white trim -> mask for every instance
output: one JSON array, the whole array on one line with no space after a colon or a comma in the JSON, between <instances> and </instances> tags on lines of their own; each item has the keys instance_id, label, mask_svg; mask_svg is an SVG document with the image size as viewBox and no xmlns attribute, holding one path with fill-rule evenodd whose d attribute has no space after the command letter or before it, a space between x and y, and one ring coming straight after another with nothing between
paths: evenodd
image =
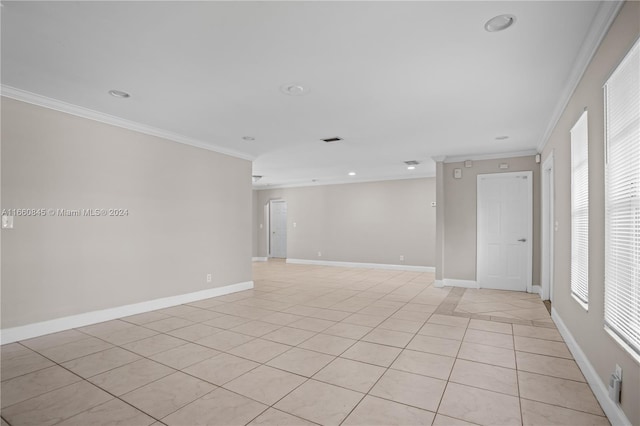
<instances>
[{"instance_id":1,"label":"white trim","mask_svg":"<svg viewBox=\"0 0 640 426\"><path fill-rule=\"evenodd\" d=\"M541 216L541 283L542 291L540 294L542 300L548 300L553 301L554 263L555 203L554 199L555 183L554 158L554 152L552 151L542 164L541 171L541 205L542 209Z\"/></svg>"},{"instance_id":2,"label":"white trim","mask_svg":"<svg viewBox=\"0 0 640 426\"><path fill-rule=\"evenodd\" d=\"M295 259L287 258L285 263L296 264L301 264L325 266L345 267L354 268L381 269L420 272L435 272L435 267L429 266L396 265L394 264L366 263L354 262L332 261L311 260L303 259Z\"/></svg>"},{"instance_id":3,"label":"white trim","mask_svg":"<svg viewBox=\"0 0 640 426\"><path fill-rule=\"evenodd\" d=\"M255 262L265 262L269 259L266 257L252 257L252 261Z\"/></svg>"},{"instance_id":4,"label":"white trim","mask_svg":"<svg viewBox=\"0 0 640 426\"><path fill-rule=\"evenodd\" d=\"M448 163L463 162L467 160L477 161L484 160L501 159L506 158L519 157L532 156L536 155L538 151L534 149L520 151L514 152L510 152L490 154L464 155L454 156L446 156L443 163Z\"/></svg>"},{"instance_id":5,"label":"white trim","mask_svg":"<svg viewBox=\"0 0 640 426\"><path fill-rule=\"evenodd\" d=\"M218 146L210 143L158 128L135 122L51 98L9 86L1 85L2 96L16 100L47 108L80 117L149 135L169 140L175 142L223 154L251 161L255 160L256 157L242 152Z\"/></svg>"},{"instance_id":6,"label":"white trim","mask_svg":"<svg viewBox=\"0 0 640 426\"><path fill-rule=\"evenodd\" d=\"M531 293L537 294L540 295L542 294L542 287L539 285L532 285L531 289Z\"/></svg>"},{"instance_id":7,"label":"white trim","mask_svg":"<svg viewBox=\"0 0 640 426\"><path fill-rule=\"evenodd\" d=\"M577 87L601 43L625 1L602 1L598 10L590 26L590 30L586 36L582 44L579 52L571 68L571 72L559 97L555 108L550 118L549 123L542 138L538 144L538 150L542 151L545 146Z\"/></svg>"},{"instance_id":8,"label":"white trim","mask_svg":"<svg viewBox=\"0 0 640 426\"><path fill-rule=\"evenodd\" d=\"M579 299L572 291L571 295L575 302L583 309L588 312L588 304Z\"/></svg>"},{"instance_id":9,"label":"white trim","mask_svg":"<svg viewBox=\"0 0 640 426\"><path fill-rule=\"evenodd\" d=\"M315 183L307 182L283 184L270 184L264 183L259 185L255 183L252 188L254 190L264 190L288 188L309 187L348 184L364 183L373 182L381 182L401 180L421 179L428 178L435 178L435 174L431 172L427 172L423 173L413 173L409 176L390 176L386 177L382 176L376 177L362 178L339 179L328 181L319 181Z\"/></svg>"},{"instance_id":10,"label":"white trim","mask_svg":"<svg viewBox=\"0 0 640 426\"><path fill-rule=\"evenodd\" d=\"M631 426L631 423L619 405L609 398L607 385L603 382L593 366L589 361L587 357L580 347L559 315L556 310L552 306L551 316L574 358L581 370L595 396L612 425L626 425Z\"/></svg>"},{"instance_id":11,"label":"white trim","mask_svg":"<svg viewBox=\"0 0 640 426\"><path fill-rule=\"evenodd\" d=\"M233 293L241 291L253 289L254 285L253 281L248 281L235 284L184 294L101 310L79 314L21 326L0 330L0 344L5 344L79 327L151 311Z\"/></svg>"},{"instance_id":12,"label":"white trim","mask_svg":"<svg viewBox=\"0 0 640 426\"><path fill-rule=\"evenodd\" d=\"M434 287L437 288L443 288L445 285L443 280L435 280L433 284Z\"/></svg>"},{"instance_id":13,"label":"white trim","mask_svg":"<svg viewBox=\"0 0 640 426\"><path fill-rule=\"evenodd\" d=\"M436 287L457 287L466 288L479 289L480 287L478 281L473 280L450 279L446 278L433 285Z\"/></svg>"}]
</instances>

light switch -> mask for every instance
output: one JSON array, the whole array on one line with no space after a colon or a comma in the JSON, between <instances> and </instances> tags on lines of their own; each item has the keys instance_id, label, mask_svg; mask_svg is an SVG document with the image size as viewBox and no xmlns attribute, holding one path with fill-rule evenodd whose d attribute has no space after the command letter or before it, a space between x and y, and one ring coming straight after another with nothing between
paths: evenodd
<instances>
[{"instance_id":1,"label":"light switch","mask_svg":"<svg viewBox=\"0 0 640 426\"><path fill-rule=\"evenodd\" d=\"M454 169L454 177L455 179L459 179L462 178L462 169L458 168Z\"/></svg>"},{"instance_id":2,"label":"light switch","mask_svg":"<svg viewBox=\"0 0 640 426\"><path fill-rule=\"evenodd\" d=\"M9 216L3 215L2 218L2 228L5 229L13 229L14 227L14 218L13 216Z\"/></svg>"},{"instance_id":3,"label":"light switch","mask_svg":"<svg viewBox=\"0 0 640 426\"><path fill-rule=\"evenodd\" d=\"M296 228L297 227L297 223L295 222L293 222L293 228Z\"/></svg>"}]
</instances>

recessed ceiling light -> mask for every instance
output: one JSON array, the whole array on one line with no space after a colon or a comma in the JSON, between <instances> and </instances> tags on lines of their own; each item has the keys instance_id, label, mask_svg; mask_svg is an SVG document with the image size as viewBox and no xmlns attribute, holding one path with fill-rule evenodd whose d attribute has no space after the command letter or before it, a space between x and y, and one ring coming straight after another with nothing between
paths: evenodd
<instances>
[{"instance_id":1,"label":"recessed ceiling light","mask_svg":"<svg viewBox=\"0 0 640 426\"><path fill-rule=\"evenodd\" d=\"M493 18L486 22L484 27L486 31L491 32L497 32L502 31L508 28L514 24L517 18L514 15L504 14L503 15L499 15Z\"/></svg>"},{"instance_id":2,"label":"recessed ceiling light","mask_svg":"<svg viewBox=\"0 0 640 426\"><path fill-rule=\"evenodd\" d=\"M494 139L499 140L505 140L509 138L509 136L504 135L502 136L498 136Z\"/></svg>"},{"instance_id":3,"label":"recessed ceiling light","mask_svg":"<svg viewBox=\"0 0 640 426\"><path fill-rule=\"evenodd\" d=\"M351 176L355 176L356 174L356 172L349 172L348 175Z\"/></svg>"},{"instance_id":4,"label":"recessed ceiling light","mask_svg":"<svg viewBox=\"0 0 640 426\"><path fill-rule=\"evenodd\" d=\"M282 93L292 96L301 96L305 95L309 93L309 89L308 89L303 86L299 84L286 84L282 86L281 85L280 89Z\"/></svg>"},{"instance_id":5,"label":"recessed ceiling light","mask_svg":"<svg viewBox=\"0 0 640 426\"><path fill-rule=\"evenodd\" d=\"M254 141L255 139L254 137L248 136L243 136L242 139L246 141Z\"/></svg>"},{"instance_id":6,"label":"recessed ceiling light","mask_svg":"<svg viewBox=\"0 0 640 426\"><path fill-rule=\"evenodd\" d=\"M416 167L414 166L408 166L407 169L410 170L415 170Z\"/></svg>"},{"instance_id":7,"label":"recessed ceiling light","mask_svg":"<svg viewBox=\"0 0 640 426\"><path fill-rule=\"evenodd\" d=\"M109 90L108 94L109 93L112 96L119 98L129 98L131 95L128 93L123 91L117 90Z\"/></svg>"}]
</instances>

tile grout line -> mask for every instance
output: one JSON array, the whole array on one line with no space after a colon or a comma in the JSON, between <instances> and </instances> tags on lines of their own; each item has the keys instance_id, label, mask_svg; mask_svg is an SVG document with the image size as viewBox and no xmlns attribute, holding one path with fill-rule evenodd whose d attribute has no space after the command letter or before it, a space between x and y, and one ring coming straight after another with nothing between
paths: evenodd
<instances>
[{"instance_id":1,"label":"tile grout line","mask_svg":"<svg viewBox=\"0 0 640 426\"><path fill-rule=\"evenodd\" d=\"M332 307L340 303L342 303L350 299L357 297L357 294L354 294L339 301L331 305L323 307L319 307L311 306L313 308L333 311L338 312L347 313L348 315L342 319L338 321L330 320L336 325L342 323L347 324L351 323L344 323L344 320L356 314L365 315L370 315L366 313L360 313L360 311L365 310L373 304L386 298L391 295L396 291L409 283L413 281L408 281L403 284L398 286L394 289L382 294L379 298L375 299L371 298L372 302L366 306L356 311L345 311L336 309L332 309ZM392 314L386 315L386 319L384 320L371 330L365 335L358 339L354 339L355 342L347 348L336 357L334 358L334 362L338 357L342 358L341 354L342 355L352 346L358 342L362 341L363 342L367 342L362 339L367 335L373 331L377 328L383 330L387 330L397 332L402 332L402 331L390 329L387 329L381 326L384 322L392 318L392 316L396 314L403 308L410 303L412 303L413 298L414 299L424 292L424 289L418 293L407 299L403 297L394 300L390 298L386 299L392 302L396 302L400 304ZM162 353L180 347L184 346L189 343L195 344L206 348L215 350L217 349L202 345L201 345L192 341L182 338L168 334L172 331L178 330L184 328L203 323L212 319L208 319L200 321L194 321L193 324L164 331L155 330L145 326L146 323L140 324L132 323L122 319L118 319L133 325L134 326L138 326L147 329L152 330L157 333L159 333L155 335L163 335L176 338L183 341L184 343L176 347L164 350L157 353ZM426 320L420 321L412 321L415 322L420 322L421 325L416 332L412 332L413 336L412 337L407 344L400 348L400 352L398 354L385 370L385 371L378 379L370 388L364 395L351 411L345 418L346 419L351 413L360 403L365 396L368 395L370 390L373 389L378 382L391 368L393 364L402 353L405 350L407 350L407 346L415 339L415 337L419 335L419 332L433 315L437 313L447 315L447 313L438 313L437 309L432 312L429 315ZM264 339L264 336L271 333L281 329L290 325L291 324L282 325L284 324L273 324L279 326L278 328L260 336L250 335L245 334L237 331L233 331L232 329L223 329L218 332L225 331L230 331L236 333L242 334L253 338L251 340L242 344L229 349L227 350L231 350L235 348L243 345L250 342L255 341L255 339L261 339L267 341L272 341L268 339ZM282 353L286 353L294 347L297 347L306 341L320 334L329 334L324 332L329 328L334 326L333 325L329 327L320 331L316 331L306 330L304 331L309 331L315 333L314 335L303 341L294 346L286 345L291 347ZM106 342L114 346L112 348L118 348L129 351L128 349L124 348L120 345L116 345L103 339L99 337L84 333L88 337L86 338L92 337ZM48 359L66 370L70 371L73 374L80 378L81 380L88 381L88 380L67 369L67 368L52 360L43 355L44 358ZM247 298L243 298L236 300L228 302L221 302L228 305L251 297L255 297L262 300L270 300L268 299L262 299L258 296L248 296ZM225 315L234 315L232 314L222 313L213 309L207 308L203 308L195 306L194 309L200 309L215 312L221 314L220 316ZM88 354L81 356L83 357L74 358L70 360L64 361L65 362L93 355L103 351L98 351ZM241 306L246 306L250 308L254 308L256 307L260 309L269 310L273 309L257 306L247 305L237 304ZM267 366L267 364L270 360L276 358L282 354L278 354L266 361L258 364L258 366L263 365ZM261 319L263 318L254 318L242 317L240 314L240 317L244 318L248 318L248 322L255 321L259 321L266 322ZM174 318L178 318L189 321L193 321L192 320L174 315L169 315L167 319ZM331 294L336 293L340 291L340 289L335 288L324 294ZM215 355L204 360L200 361L189 365L194 365L207 360L214 358L219 354ZM306 316L307 315L298 315L300 316L310 318L314 318L324 320L328 319L322 318L314 317L310 315ZM182 372L185 374L189 374L182 371L183 370L175 369L171 366L167 366L176 371L170 374L175 374L175 372ZM21 346L40 355L42 355L37 351L22 345ZM149 360L153 362L159 362L149 358L148 356L141 356L141 358ZM372 286L368 287L369 288L377 287L386 281L382 281ZM300 386L305 383L312 379L312 377L308 378L304 376L300 376L306 379ZM279 310L273 310L273 313L288 313L283 310L277 311ZM211 392L215 391L217 388L222 387L225 389L227 389L222 386L216 385L214 383L215 388ZM302 303L292 305L295 306L309 306ZM461 348L459 347L454 359L458 359L457 357ZM430 288L433 284L427 284L425 289ZM446 301L446 297L438 306L442 305ZM467 323L467 327L465 329L465 336L469 327L468 326L469 323ZM431 377L416 373L411 373L426 377ZM397 320L402 321L408 321L400 318L396 318ZM181 306L191 306L187 304L178 305ZM132 342L121 343L126 344L136 342L135 340ZM396 347L390 345L380 344L385 346ZM296 285L294 284L284 288L288 288ZM400 403L396 401L393 402L405 405L407 404ZM359 292L363 292L368 290L359 290ZM222 353L227 353L229 352L223 351L219 351ZM114 396L114 398L120 399L120 397ZM144 340L145 338L137 340L137 341ZM448 385L449 379L448 378L446 381ZM379 344L381 343L372 342L371 343ZM351 389L338 386L346 389L351 390ZM114 395L107 391L105 391L111 395ZM370 363L363 362L365 365ZM76 331L83 333L82 331L78 330ZM129 363L123 364L123 366L129 364ZM154 380L148 384L155 382ZM357 282L366 280L363 279ZM460 300L460 295L457 299ZM190 403L186 404L187 405L193 402L192 400ZM141 355L136 353L139 357ZM237 356L237 355L230 354L230 355ZM29 375L31 373L24 373ZM154 353L149 356L155 355ZM166 365L161 362L160 364ZM272 291L278 291L277 289ZM156 321L150 321L151 323ZM281 344L281 342L275 342ZM114 367L115 369L120 367ZM97 374L103 374L103 372ZM273 407L274 404L269 407ZM148 338L153 337L152 335ZM335 336L338 337L343 337L341 336ZM273 368L278 368L276 367L270 367ZM130 406L131 404L126 403ZM417 278L417 277L413 279L415 280ZM390 277L387 281L391 279ZM289 307L285 309L290 309ZM216 334L216 332L211 335ZM539 340L544 340L543 338ZM58 346L63 346L62 344ZM343 359L348 359L347 357ZM39 369L35 371L40 371ZM111 371L110 369L106 371ZM400 369L396 371L401 371ZM451 376L451 371L449 377ZM156 380L161 380L161 378ZM313 379L316 380L321 381L317 379ZM330 384L336 386L338 385ZM203 379L198 378L199 380ZM142 387L147 386L143 385ZM156 418L151 416L149 417ZM451 311L455 310L455 308ZM248 372L243 374L247 374ZM298 388L296 387L294 390ZM177 408L179 409L183 407ZM240 325L236 326L239 327ZM356 361L361 362L363 361ZM215 307L210 308L216 308ZM451 313L448 314L451 315ZM444 390L443 393L444 396ZM418 283L421 284L423 283ZM427 305L429 304L424 304ZM271 324L273 323L268 323ZM358 324L353 324L356 325ZM292 327L295 328L297 327ZM513 339L513 334L512 337ZM104 349L107 350L109 349ZM376 364L371 364L374 365ZM44 367L47 368L49 367ZM453 372L453 367L452 370ZM532 373L535 374L537 373ZM239 376L240 377L243 375ZM19 377L21 376L16 376ZM168 376L163 376L166 377ZM194 377L196 376L191 376ZM236 379L231 379L234 380ZM446 391L446 386L445 389ZM138 389L140 388L135 388ZM122 401L125 402L127 401ZM418 408L420 407L415 407ZM437 409L436 412L437 414Z\"/></svg>"}]
</instances>

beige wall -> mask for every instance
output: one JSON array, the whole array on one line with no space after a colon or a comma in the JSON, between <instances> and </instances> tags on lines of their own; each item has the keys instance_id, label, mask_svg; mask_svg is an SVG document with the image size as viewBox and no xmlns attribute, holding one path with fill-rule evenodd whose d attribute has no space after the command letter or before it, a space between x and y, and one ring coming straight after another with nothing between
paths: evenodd
<instances>
[{"instance_id":1,"label":"beige wall","mask_svg":"<svg viewBox=\"0 0 640 426\"><path fill-rule=\"evenodd\" d=\"M539 285L540 255L539 237L540 233L540 187L539 166L535 161L535 156L524 156L490 160L472 161L472 168L465 168L463 163L444 163L442 170L443 176L443 184L444 212L442 219L444 224L443 273L443 278L476 281L476 244L477 178L478 174L524 171L533 171L533 274L532 281L533 285ZM462 168L462 179L454 179L453 173L456 168ZM499 165L504 163L508 164L508 170L500 169Z\"/></svg>"},{"instance_id":2,"label":"beige wall","mask_svg":"<svg viewBox=\"0 0 640 426\"><path fill-rule=\"evenodd\" d=\"M435 236L435 208L430 205L435 199L435 178L430 178L292 188L257 191L258 195L257 212L259 221L253 226L258 232L258 256L267 256L267 244L263 209L270 199L283 199L287 201L288 215L288 231L287 252L288 258L300 259L426 266L434 266ZM400 255L404 256L404 262L399 261ZM317 257L320 250L322 257ZM263 229L258 228L263 223Z\"/></svg>"},{"instance_id":3,"label":"beige wall","mask_svg":"<svg viewBox=\"0 0 640 426\"><path fill-rule=\"evenodd\" d=\"M8 328L61 317L207 289L251 280L251 162L192 147L2 97L2 208L124 208L130 210L127 217L15 217L15 230L2 230L2 328ZM206 273L213 273L213 283L206 283Z\"/></svg>"},{"instance_id":4,"label":"beige wall","mask_svg":"<svg viewBox=\"0 0 640 426\"><path fill-rule=\"evenodd\" d=\"M627 2L621 10L575 91L543 151L543 161L553 152L555 180L555 219L558 224L554 248L554 281L553 306L568 328L604 383L608 383L608 377L614 370L616 363L623 367L622 408L632 425L640 425L640 366L603 330L604 288L604 110L603 84L640 35L640 2ZM570 295L570 130L582 113L588 107L589 155L589 198L590 202L589 249L589 312L585 311Z\"/></svg>"}]
</instances>

